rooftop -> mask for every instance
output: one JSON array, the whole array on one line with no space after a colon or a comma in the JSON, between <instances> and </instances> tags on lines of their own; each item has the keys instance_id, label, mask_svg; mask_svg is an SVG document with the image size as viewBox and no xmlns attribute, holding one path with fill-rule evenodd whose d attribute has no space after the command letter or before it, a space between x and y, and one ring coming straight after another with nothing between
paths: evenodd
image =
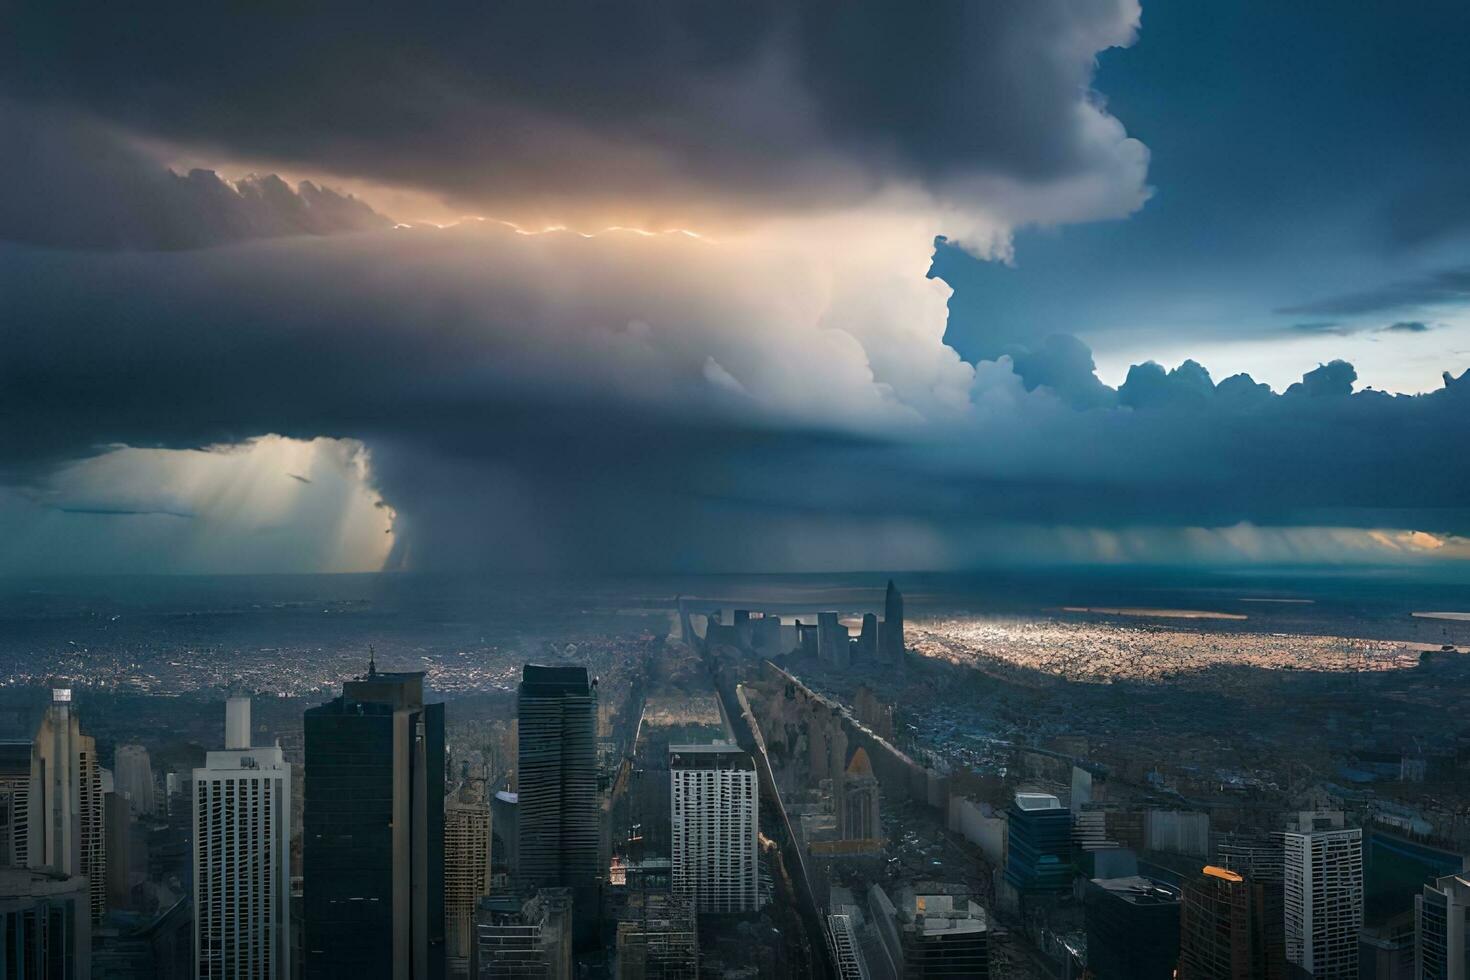
<instances>
[{"instance_id":1,"label":"rooftop","mask_svg":"<svg viewBox=\"0 0 1470 980\"><path fill-rule=\"evenodd\" d=\"M754 764L751 755L732 743L719 742L706 744L669 745L670 769L730 769L753 770Z\"/></svg>"}]
</instances>

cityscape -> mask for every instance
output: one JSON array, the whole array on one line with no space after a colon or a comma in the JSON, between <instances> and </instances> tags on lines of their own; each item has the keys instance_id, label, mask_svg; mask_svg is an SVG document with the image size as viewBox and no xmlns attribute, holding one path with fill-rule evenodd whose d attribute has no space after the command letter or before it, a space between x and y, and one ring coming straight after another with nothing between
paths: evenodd
<instances>
[{"instance_id":1,"label":"cityscape","mask_svg":"<svg viewBox=\"0 0 1470 980\"><path fill-rule=\"evenodd\" d=\"M1470 980L1470 1L1282 3L1265 0L593 0L301 3L0 0L0 980Z\"/></svg>"},{"instance_id":2,"label":"cityscape","mask_svg":"<svg viewBox=\"0 0 1470 980\"><path fill-rule=\"evenodd\" d=\"M1470 924L1470 717L1462 710L1470 671L1470 621L1416 616L1397 597L1354 603L1353 621L1337 619L1327 596L1342 586L1316 580L1218 581L1172 592L1139 582L1137 592L1210 608L1006 606L971 579L922 575L917 595L867 576L684 580L690 592L659 595L667 581L483 584L420 606L423 583L319 579L317 597L292 604L258 601L280 583L223 582L164 604L136 585L60 584L8 600L5 650L68 634L109 664L125 649L139 666L158 623L212 613L193 639L218 657L220 677L202 682L196 667L158 672L146 689L108 672L55 673L46 683L13 683L5 694L0 793L8 931L17 975L120 977L889 977L1077 978L1458 976ZM279 646L249 647L265 634L307 636L306 609L336 636L312 658L343 673L311 684ZM1291 613L1199 615L1261 605L1290 598ZM1280 633L1283 614L1311 632ZM480 618L502 623L493 646Z\"/></svg>"}]
</instances>

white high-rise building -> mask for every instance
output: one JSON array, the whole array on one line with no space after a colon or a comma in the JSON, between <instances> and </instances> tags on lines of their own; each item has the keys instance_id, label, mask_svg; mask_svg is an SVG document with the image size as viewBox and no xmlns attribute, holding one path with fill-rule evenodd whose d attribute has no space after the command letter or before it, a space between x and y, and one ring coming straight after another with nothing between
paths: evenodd
<instances>
[{"instance_id":1,"label":"white high-rise building","mask_svg":"<svg viewBox=\"0 0 1470 980\"><path fill-rule=\"evenodd\" d=\"M226 748L208 753L205 767L193 770L194 883L196 976L200 978L276 978L282 980L290 975L289 907L290 769L279 746L250 747L249 698L230 698L226 707Z\"/></svg>"},{"instance_id":2,"label":"white high-rise building","mask_svg":"<svg viewBox=\"0 0 1470 980\"><path fill-rule=\"evenodd\" d=\"M1461 874L1441 877L1423 886L1421 894L1415 898L1415 955L1418 980L1470 980L1470 871Z\"/></svg>"},{"instance_id":3,"label":"white high-rise building","mask_svg":"<svg viewBox=\"0 0 1470 980\"><path fill-rule=\"evenodd\" d=\"M123 745L116 748L114 759L114 789L128 798L133 814L150 815L154 812L154 784L150 758L146 748L140 745Z\"/></svg>"},{"instance_id":4,"label":"white high-rise building","mask_svg":"<svg viewBox=\"0 0 1470 980\"><path fill-rule=\"evenodd\" d=\"M105 910L106 878L104 807L102 776L94 739L81 733L79 720L72 708L72 690L56 687L35 739L29 806L28 860L32 868L49 868L59 874L84 877L88 882L91 919L99 922Z\"/></svg>"},{"instance_id":5,"label":"white high-rise building","mask_svg":"<svg viewBox=\"0 0 1470 980\"><path fill-rule=\"evenodd\" d=\"M748 912L758 910L758 781L752 757L731 743L670 746L672 849L672 886L674 893L691 900L699 913Z\"/></svg>"},{"instance_id":6,"label":"white high-rise building","mask_svg":"<svg viewBox=\"0 0 1470 980\"><path fill-rule=\"evenodd\" d=\"M1358 937L1363 918L1363 866L1360 828L1346 828L1341 811L1305 811L1299 815L1296 828L1283 833L1286 959L1319 980L1359 977Z\"/></svg>"}]
</instances>

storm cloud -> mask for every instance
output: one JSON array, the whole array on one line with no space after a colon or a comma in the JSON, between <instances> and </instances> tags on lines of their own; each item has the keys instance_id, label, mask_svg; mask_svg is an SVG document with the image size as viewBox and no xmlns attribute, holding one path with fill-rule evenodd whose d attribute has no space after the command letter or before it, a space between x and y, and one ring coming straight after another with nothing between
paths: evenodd
<instances>
[{"instance_id":1,"label":"storm cloud","mask_svg":"<svg viewBox=\"0 0 1470 980\"><path fill-rule=\"evenodd\" d=\"M792 541L821 559L820 540L856 535L869 562L881 547L922 552L921 542L996 525L1079 524L1097 527L1323 524L1378 528L1390 517L1439 534L1470 531L1463 499L1470 466L1460 449L1470 432L1470 376L1423 397L1352 391L1354 370L1342 361L1322 366L1279 395L1241 375L1215 384L1204 366L1139 364L1116 391L1096 380L1085 344L1060 337L1038 350L969 365L943 344L945 286L914 271L880 280L868 265L835 268L805 241L712 244L679 236L524 234L491 223L445 230L415 229L167 254L39 253L11 246L0 268L13 311L0 370L1 456L13 480L37 480L67 458L86 457L112 446L193 447L242 442L262 433L361 440L369 479L395 514L393 563L413 567L803 567Z\"/></svg>"},{"instance_id":2,"label":"storm cloud","mask_svg":"<svg viewBox=\"0 0 1470 980\"><path fill-rule=\"evenodd\" d=\"M25 102L98 118L152 140L207 150L217 159L262 160L434 191L472 212L529 223L726 223L749 215L850 206L884 192L902 189L955 213L961 236L975 223L1057 222L1131 212L1144 200L1147 154L1089 89L1098 51L1132 42L1141 15L1135 0L935 6L918 15L901 5L658 0L648 4L484 4L453 16L381 3L294 10L285 23L250 6L180 4L157 16L89 5L84 13L31 5L12 12L0 64L0 89Z\"/></svg>"}]
</instances>

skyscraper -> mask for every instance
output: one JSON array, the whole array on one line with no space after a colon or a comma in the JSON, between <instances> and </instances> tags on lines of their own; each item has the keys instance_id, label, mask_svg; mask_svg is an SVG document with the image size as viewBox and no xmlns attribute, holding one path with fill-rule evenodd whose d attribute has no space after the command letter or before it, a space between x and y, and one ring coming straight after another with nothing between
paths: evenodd
<instances>
[{"instance_id":1,"label":"skyscraper","mask_svg":"<svg viewBox=\"0 0 1470 980\"><path fill-rule=\"evenodd\" d=\"M131 808L135 814L152 815L154 808L154 786L150 758L145 747L138 745L124 745L117 748L114 755L114 774L116 791L128 797Z\"/></svg>"},{"instance_id":2,"label":"skyscraper","mask_svg":"<svg viewBox=\"0 0 1470 980\"><path fill-rule=\"evenodd\" d=\"M904 629L904 613L903 598L893 581L889 580L885 595L884 618L879 628L880 655L885 661L897 665L902 665L904 661L906 644Z\"/></svg>"},{"instance_id":3,"label":"skyscraper","mask_svg":"<svg viewBox=\"0 0 1470 980\"><path fill-rule=\"evenodd\" d=\"M49 868L59 874L87 878L91 922L99 921L104 911L106 894L105 825L101 772L94 739L81 733L79 720L72 708L72 690L57 687L36 734L29 805L29 863L33 868Z\"/></svg>"},{"instance_id":4,"label":"skyscraper","mask_svg":"<svg viewBox=\"0 0 1470 980\"><path fill-rule=\"evenodd\" d=\"M576 906L594 897L599 876L600 816L597 782L596 735L597 710L595 684L591 685L584 667L525 665L518 697L518 835L519 881L528 888L571 887Z\"/></svg>"},{"instance_id":5,"label":"skyscraper","mask_svg":"<svg viewBox=\"0 0 1470 980\"><path fill-rule=\"evenodd\" d=\"M445 802L445 868L444 872L447 955L451 976L468 975L474 940L475 912L479 898L490 895L492 822L491 808L484 796L484 781L479 779L477 787L468 784Z\"/></svg>"},{"instance_id":6,"label":"skyscraper","mask_svg":"<svg viewBox=\"0 0 1470 980\"><path fill-rule=\"evenodd\" d=\"M1017 793L1007 813L1007 844L1005 878L1021 895L1040 893L1058 893L1070 891L1073 874L1071 855L1071 815L1054 795L1040 793Z\"/></svg>"},{"instance_id":7,"label":"skyscraper","mask_svg":"<svg viewBox=\"0 0 1470 980\"><path fill-rule=\"evenodd\" d=\"M1418 980L1470 980L1470 874L1443 876L1424 886L1415 901L1415 954Z\"/></svg>"},{"instance_id":8,"label":"skyscraper","mask_svg":"<svg viewBox=\"0 0 1470 980\"><path fill-rule=\"evenodd\" d=\"M672 885L674 894L692 901L698 913L727 913L756 911L759 906L758 879L758 782L752 757L731 743L702 745L670 745Z\"/></svg>"},{"instance_id":9,"label":"skyscraper","mask_svg":"<svg viewBox=\"0 0 1470 980\"><path fill-rule=\"evenodd\" d=\"M442 976L445 970L443 858L444 784L444 705L423 703L423 673L384 673L370 663L367 675L345 683L340 697L305 712L303 875L304 978L344 977L407 980Z\"/></svg>"},{"instance_id":10,"label":"skyscraper","mask_svg":"<svg viewBox=\"0 0 1470 980\"><path fill-rule=\"evenodd\" d=\"M291 773L280 746L254 747L250 746L250 699L236 696L226 703L225 750L208 752L205 767L194 770L193 845L196 976L204 980L243 977L283 980L290 976L289 941Z\"/></svg>"},{"instance_id":11,"label":"skyscraper","mask_svg":"<svg viewBox=\"0 0 1470 980\"><path fill-rule=\"evenodd\" d=\"M1320 980L1358 977L1359 960L1358 937L1363 915L1363 885L1361 829L1345 827L1342 813L1317 811L1300 813L1296 828L1284 833L1285 909L1286 959Z\"/></svg>"},{"instance_id":12,"label":"skyscraper","mask_svg":"<svg viewBox=\"0 0 1470 980\"><path fill-rule=\"evenodd\" d=\"M1179 980L1251 980L1268 975L1265 966L1265 938L1260 917L1262 886L1249 881L1241 874L1215 866L1206 866L1194 877L1185 881L1182 891L1180 919Z\"/></svg>"}]
</instances>

